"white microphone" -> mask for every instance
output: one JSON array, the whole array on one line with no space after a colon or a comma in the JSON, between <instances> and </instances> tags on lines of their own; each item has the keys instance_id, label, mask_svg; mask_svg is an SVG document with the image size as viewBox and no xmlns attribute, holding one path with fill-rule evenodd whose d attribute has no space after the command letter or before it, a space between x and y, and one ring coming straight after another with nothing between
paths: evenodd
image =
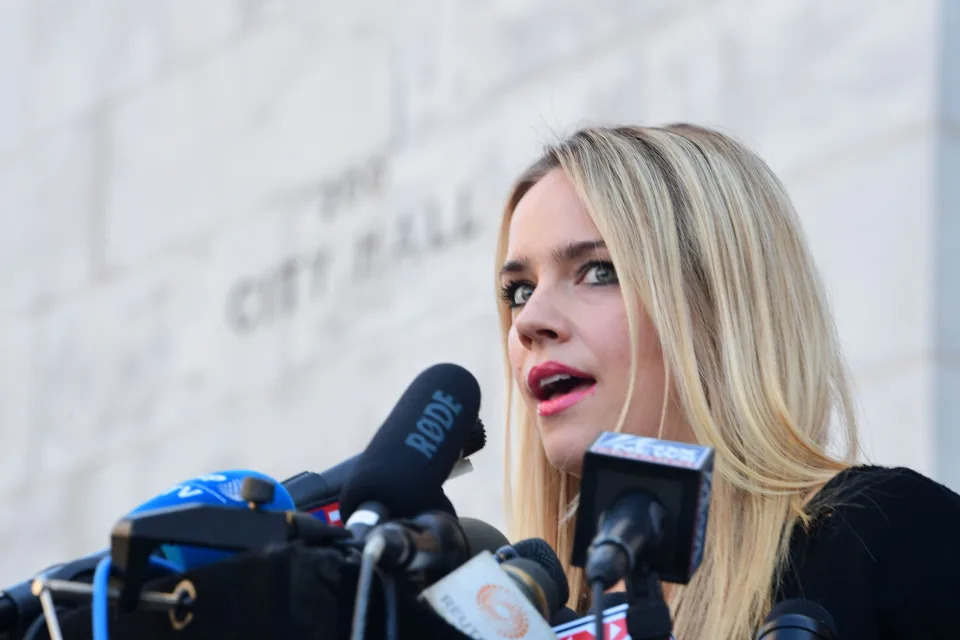
<instances>
[{"instance_id":1,"label":"white microphone","mask_svg":"<svg viewBox=\"0 0 960 640\"><path fill-rule=\"evenodd\" d=\"M516 582L517 578L507 573L489 551L483 551L449 574L423 591L420 595L446 622L462 633L476 640L502 640L507 637L516 640L552 639L557 637L542 614L530 601Z\"/></svg>"}]
</instances>

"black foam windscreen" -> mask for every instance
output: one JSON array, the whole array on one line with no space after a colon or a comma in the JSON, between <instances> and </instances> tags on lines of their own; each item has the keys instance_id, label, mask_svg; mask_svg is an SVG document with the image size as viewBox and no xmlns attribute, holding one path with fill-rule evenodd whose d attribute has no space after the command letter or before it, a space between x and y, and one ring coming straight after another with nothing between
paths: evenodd
<instances>
[{"instance_id":1,"label":"black foam windscreen","mask_svg":"<svg viewBox=\"0 0 960 640\"><path fill-rule=\"evenodd\" d=\"M835 621L831 615L824 607L817 603L809 600L797 598L779 602L771 610L757 635L757 639L794 638L820 638L826 640L832 640L839 635Z\"/></svg>"},{"instance_id":2,"label":"black foam windscreen","mask_svg":"<svg viewBox=\"0 0 960 640\"><path fill-rule=\"evenodd\" d=\"M422 372L410 385L356 463L343 489L340 504L342 517L346 521L360 505L366 502L376 502L385 506L393 518L410 517L431 509L451 509L450 503L443 498L441 487L458 459L477 420L480 406L480 389L475 377L462 367L452 364L437 364Z\"/></svg>"},{"instance_id":3,"label":"black foam windscreen","mask_svg":"<svg viewBox=\"0 0 960 640\"><path fill-rule=\"evenodd\" d=\"M545 540L538 538L532 538L519 541L512 546L520 557L530 559L543 568L557 588L559 601L561 605L565 604L569 598L569 584L560 560L554 551Z\"/></svg>"}]
</instances>

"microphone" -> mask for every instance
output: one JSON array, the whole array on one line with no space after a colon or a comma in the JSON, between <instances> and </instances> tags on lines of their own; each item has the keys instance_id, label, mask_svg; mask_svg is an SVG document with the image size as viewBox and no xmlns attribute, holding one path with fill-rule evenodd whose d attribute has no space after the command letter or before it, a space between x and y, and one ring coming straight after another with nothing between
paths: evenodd
<instances>
[{"instance_id":1,"label":"microphone","mask_svg":"<svg viewBox=\"0 0 960 640\"><path fill-rule=\"evenodd\" d=\"M430 511L410 519L390 521L375 527L368 533L367 544L374 548L379 547L377 562L380 567L392 571L404 571L409 573L426 572L423 577L425 583L429 584L464 563L469 558L469 543L455 516L443 511Z\"/></svg>"},{"instance_id":2,"label":"microphone","mask_svg":"<svg viewBox=\"0 0 960 640\"><path fill-rule=\"evenodd\" d=\"M516 556L502 561L500 567L512 577L527 597L548 621L564 609L565 604L569 598L569 585L561 563L555 552L545 540L538 538L529 538L515 543L512 548Z\"/></svg>"},{"instance_id":3,"label":"microphone","mask_svg":"<svg viewBox=\"0 0 960 640\"><path fill-rule=\"evenodd\" d=\"M339 514L339 503L340 495L348 478L362 455L358 454L320 473L304 471L282 482L292 498L297 510L310 512L333 523L337 522L329 516L334 513ZM471 427L464 446L447 481L470 470L469 457L483 448L487 442L483 423L478 419Z\"/></svg>"},{"instance_id":4,"label":"microphone","mask_svg":"<svg viewBox=\"0 0 960 640\"><path fill-rule=\"evenodd\" d=\"M534 558L516 556L499 563L489 551L483 551L455 570L422 592L420 598L448 623L462 633L483 640L488 638L500 640L504 637L518 639L548 638L555 637L547 621L553 612L562 610L565 600L560 599L570 591L565 577L560 571L561 582L557 582L548 569ZM528 545L517 544L524 550L537 549L536 557L546 552L539 546L550 547L543 540L530 540ZM559 561L550 549L553 559L559 566Z\"/></svg>"},{"instance_id":5,"label":"microphone","mask_svg":"<svg viewBox=\"0 0 960 640\"><path fill-rule=\"evenodd\" d=\"M508 539L497 529L491 525L481 520L468 517L459 517L459 524L467 539L471 557L483 551L495 553L501 548L509 545Z\"/></svg>"},{"instance_id":6,"label":"microphone","mask_svg":"<svg viewBox=\"0 0 960 640\"><path fill-rule=\"evenodd\" d=\"M756 635L756 640L836 640L839 635L834 619L821 605L811 601L802 599L789 599L781 602L774 606Z\"/></svg>"},{"instance_id":7,"label":"microphone","mask_svg":"<svg viewBox=\"0 0 960 640\"><path fill-rule=\"evenodd\" d=\"M42 604L32 590L34 579L41 576L54 580L81 581L90 581L98 563L109 554L109 550L104 550L69 562L56 564L41 571L30 578L0 591L0 638L20 638L37 617L42 615ZM149 567L148 579L165 576L173 571L173 567L161 568L159 564Z\"/></svg>"},{"instance_id":8,"label":"microphone","mask_svg":"<svg viewBox=\"0 0 960 640\"><path fill-rule=\"evenodd\" d=\"M692 444L666 441L620 433L603 432L584 455L580 503L577 516L572 557L573 565L585 567L587 579L594 586L601 582L604 590L638 571L655 572L665 581L684 584L689 581L702 559L714 458L712 448Z\"/></svg>"},{"instance_id":9,"label":"microphone","mask_svg":"<svg viewBox=\"0 0 960 640\"><path fill-rule=\"evenodd\" d=\"M437 364L422 372L410 385L355 464L343 488L340 505L349 529L361 539L369 529L388 517L404 518L439 509L455 515L455 510L440 488L464 449L470 433L477 420L481 396L478 381L465 369L455 364Z\"/></svg>"},{"instance_id":10,"label":"microphone","mask_svg":"<svg viewBox=\"0 0 960 640\"><path fill-rule=\"evenodd\" d=\"M485 522L470 518L460 518L460 524L467 536L472 556L484 551L492 552L503 570L511 576L524 594L544 615L549 620L563 610L563 606L569 598L569 586L560 560L547 542L539 538L524 539L512 545L500 531Z\"/></svg>"},{"instance_id":11,"label":"microphone","mask_svg":"<svg viewBox=\"0 0 960 640\"><path fill-rule=\"evenodd\" d=\"M282 484L262 473L249 470L228 470L203 475L178 483L132 510L128 515L135 515L166 508L194 504L209 504L248 510L250 504L243 497L242 490L244 479L253 477L263 481L264 486L272 486L272 491L264 495L265 500L256 505L258 509L268 511L287 511L295 508L293 499ZM159 555L182 571L221 561L236 552L206 547L163 544L159 548Z\"/></svg>"},{"instance_id":12,"label":"microphone","mask_svg":"<svg viewBox=\"0 0 960 640\"><path fill-rule=\"evenodd\" d=\"M209 504L247 509L249 504L242 497L243 479L251 476L273 486L272 495L263 495L264 500L257 505L259 509L284 511L293 508L293 501L281 484L261 473L249 470L229 470L199 476L177 484L133 509L128 516L191 504ZM209 564L231 556L233 552L206 547L179 545L160 545L152 557L161 561L146 567L145 580ZM40 600L32 591L33 577L4 590L0 596L0 634L12 632L18 635L42 613ZM50 579L73 581L90 581L100 560L111 554L111 549L106 549L69 562L56 565L38 573Z\"/></svg>"}]
</instances>

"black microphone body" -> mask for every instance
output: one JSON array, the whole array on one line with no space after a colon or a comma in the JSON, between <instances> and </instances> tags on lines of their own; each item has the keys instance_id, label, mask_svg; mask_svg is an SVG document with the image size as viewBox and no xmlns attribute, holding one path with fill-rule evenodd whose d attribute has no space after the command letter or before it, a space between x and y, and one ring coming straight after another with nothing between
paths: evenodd
<instances>
[{"instance_id":1,"label":"black microphone body","mask_svg":"<svg viewBox=\"0 0 960 640\"><path fill-rule=\"evenodd\" d=\"M311 510L337 503L346 483L363 454L357 454L322 472L303 471L283 481L283 485L288 491L298 510ZM459 455L458 461L463 461L483 448L486 442L485 428L479 418L472 427L465 444Z\"/></svg>"},{"instance_id":2,"label":"black microphone body","mask_svg":"<svg viewBox=\"0 0 960 640\"><path fill-rule=\"evenodd\" d=\"M442 486L459 457L478 418L480 399L479 385L473 375L461 367L451 364L439 364L427 369L413 381L355 464L341 494L340 507L344 520L349 524L354 513L373 504L379 505L390 518L407 518L438 509L455 514L453 507L442 491Z\"/></svg>"},{"instance_id":3,"label":"black microphone body","mask_svg":"<svg viewBox=\"0 0 960 640\"><path fill-rule=\"evenodd\" d=\"M635 640L659 640L671 637L672 621L659 580L687 584L702 560L707 521L714 457L712 448L686 443L670 442L622 433L603 432L584 454L580 498L575 531L572 562L576 566L583 566L593 595L593 608L597 637L603 634L602 598L604 590L625 578L628 597L627 630Z\"/></svg>"},{"instance_id":4,"label":"black microphone body","mask_svg":"<svg viewBox=\"0 0 960 640\"><path fill-rule=\"evenodd\" d=\"M777 604L773 608L756 635L756 640L838 640L838 634L835 622L830 614L820 605L812 601L801 599L790 599Z\"/></svg>"},{"instance_id":5,"label":"black microphone body","mask_svg":"<svg viewBox=\"0 0 960 640\"><path fill-rule=\"evenodd\" d=\"M425 513L410 519L388 522L377 526L368 534L368 542L380 537L383 542L383 550L378 564L384 569L411 573L429 571L431 583L462 564L469 558L469 544L466 536L455 517L443 511L434 511Z\"/></svg>"},{"instance_id":6,"label":"black microphone body","mask_svg":"<svg viewBox=\"0 0 960 640\"><path fill-rule=\"evenodd\" d=\"M588 559L586 565L586 578L589 584L601 581L605 590L611 587L624 577L631 574L639 559L659 543L663 534L663 527L666 511L657 499L648 492L640 491L628 491L619 497L604 513L593 541L588 551Z\"/></svg>"},{"instance_id":7,"label":"black microphone body","mask_svg":"<svg viewBox=\"0 0 960 640\"><path fill-rule=\"evenodd\" d=\"M714 458L712 449L697 445L664 441L621 433L604 432L599 436L584 455L580 504L578 509L572 557L574 566L587 566L592 555L595 559L588 569L604 579L606 588L635 569L654 572L663 580L683 584L689 581L701 561L706 530Z\"/></svg>"}]
</instances>

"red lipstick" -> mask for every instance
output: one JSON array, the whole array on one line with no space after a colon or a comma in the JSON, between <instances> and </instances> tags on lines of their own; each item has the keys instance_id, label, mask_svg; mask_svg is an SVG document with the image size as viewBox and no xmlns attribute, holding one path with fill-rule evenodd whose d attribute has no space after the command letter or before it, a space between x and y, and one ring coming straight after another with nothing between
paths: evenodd
<instances>
[{"instance_id":1,"label":"red lipstick","mask_svg":"<svg viewBox=\"0 0 960 640\"><path fill-rule=\"evenodd\" d=\"M543 416L549 416L560 412L576 404L595 390L596 380L588 373L555 361L548 361L531 369L527 377L528 388L538 401L538 415Z\"/></svg>"}]
</instances>

